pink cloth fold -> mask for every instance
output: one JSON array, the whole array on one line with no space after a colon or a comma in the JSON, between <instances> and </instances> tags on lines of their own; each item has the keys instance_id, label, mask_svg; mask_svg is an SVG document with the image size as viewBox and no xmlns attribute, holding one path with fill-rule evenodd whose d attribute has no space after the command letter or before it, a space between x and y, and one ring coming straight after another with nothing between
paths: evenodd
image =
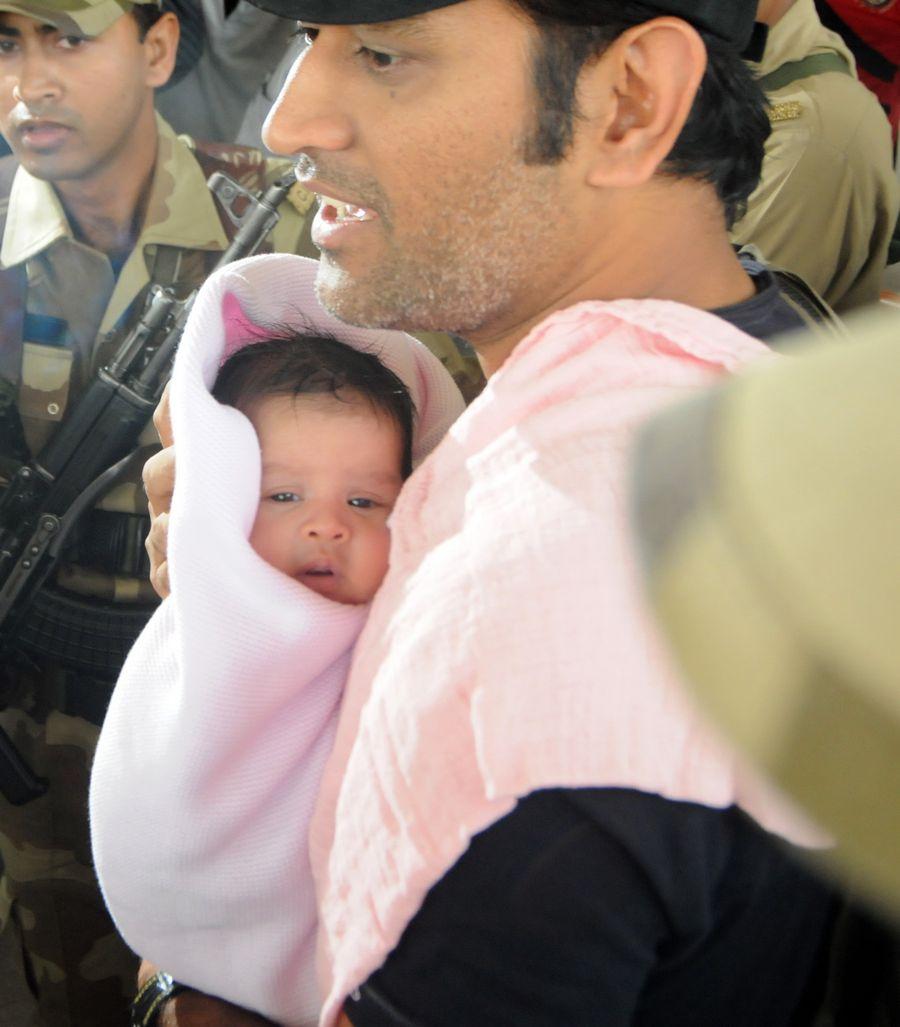
<instances>
[{"instance_id":1,"label":"pink cloth fold","mask_svg":"<svg viewBox=\"0 0 900 1027\"><path fill-rule=\"evenodd\" d=\"M296 256L274 255L241 261L212 276L199 294L176 359L171 388L172 421L179 466L168 539L172 596L160 606L128 657L103 726L92 775L90 802L93 847L99 879L117 926L131 947L182 981L288 1024L314 1023L320 1011L314 969L316 907L308 856L308 826L322 768L330 748L352 647L368 609L331 602L263 562L247 542L259 501L260 455L254 428L243 414L214 400L209 391L225 354L266 336L264 326L291 326L333 336L377 355L407 383L417 410L413 454L417 463L434 447L463 406L458 390L438 360L409 335L350 328L325 313L314 298L315 263Z\"/></svg>"},{"instance_id":2,"label":"pink cloth fold","mask_svg":"<svg viewBox=\"0 0 900 1027\"><path fill-rule=\"evenodd\" d=\"M311 845L320 904L319 958L325 1001L321 1025L331 1027L345 998L388 956L429 889L464 852L472 836L511 810L518 798L538 788L621 786L721 808L736 802L767 828L800 843L822 842L819 833L743 768L692 710L644 609L627 524L627 452L635 427L650 411L769 353L766 347L713 315L667 301L587 302L554 315L530 333L410 481L395 510L391 566L356 649L336 740L313 821Z\"/></svg>"}]
</instances>

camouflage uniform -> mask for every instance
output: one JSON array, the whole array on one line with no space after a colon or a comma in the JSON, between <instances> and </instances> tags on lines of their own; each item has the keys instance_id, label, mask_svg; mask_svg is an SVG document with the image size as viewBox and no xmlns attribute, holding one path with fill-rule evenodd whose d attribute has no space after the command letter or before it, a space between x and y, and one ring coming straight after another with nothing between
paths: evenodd
<instances>
[{"instance_id":1,"label":"camouflage uniform","mask_svg":"<svg viewBox=\"0 0 900 1027\"><path fill-rule=\"evenodd\" d=\"M86 806L90 761L117 670L85 674L29 649L3 671L0 722L32 769L49 781L48 794L23 806L11 806L0 796L0 853L5 868L0 884L0 928L22 954L23 974L36 1000L32 1023L52 1027L105 1027L127 1022L127 1000L133 991L137 961L114 931L97 888L90 857ZM150 281L162 281L184 294L200 283L228 242L216 201L206 186L202 157L159 118L159 147L144 228L117 277L105 255L74 239L54 188L18 168L8 195L0 195L0 218L7 207L0 259L3 268L26 267L27 297L21 351L14 360L4 353L4 373L18 383L19 410L31 452L36 453L61 422L98 364L104 362L143 301ZM133 604L135 609L148 610L153 597L143 567L144 497L138 483L142 459L135 460L133 474L113 488L87 518L95 536L83 565L77 557L58 571L54 585L68 596ZM313 198L296 185L269 243L277 249L315 255L309 239L307 214ZM260 153L229 147L215 151L219 164L228 163L235 178L258 190L261 168L269 181L285 170L284 162L263 163ZM90 562L106 549L117 549L118 573ZM156 437L149 425L141 442L151 443Z\"/></svg>"}]
</instances>

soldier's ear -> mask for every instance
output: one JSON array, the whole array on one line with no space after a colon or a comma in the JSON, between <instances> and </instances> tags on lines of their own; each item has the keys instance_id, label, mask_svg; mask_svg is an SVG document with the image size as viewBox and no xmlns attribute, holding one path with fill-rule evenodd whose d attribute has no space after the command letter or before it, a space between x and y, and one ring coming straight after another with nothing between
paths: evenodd
<instances>
[{"instance_id":1,"label":"soldier's ear","mask_svg":"<svg viewBox=\"0 0 900 1027\"><path fill-rule=\"evenodd\" d=\"M614 40L598 62L586 67L579 82L579 105L590 125L590 154L586 176L588 185L604 187L634 187L646 182L656 171L671 151L688 117L706 68L707 56L704 43L693 27L678 18L662 17L632 27Z\"/></svg>"},{"instance_id":2,"label":"soldier's ear","mask_svg":"<svg viewBox=\"0 0 900 1027\"><path fill-rule=\"evenodd\" d=\"M146 62L146 84L154 88L159 88L168 81L174 69L180 33L178 18L171 12L166 12L148 29L143 43Z\"/></svg>"}]
</instances>

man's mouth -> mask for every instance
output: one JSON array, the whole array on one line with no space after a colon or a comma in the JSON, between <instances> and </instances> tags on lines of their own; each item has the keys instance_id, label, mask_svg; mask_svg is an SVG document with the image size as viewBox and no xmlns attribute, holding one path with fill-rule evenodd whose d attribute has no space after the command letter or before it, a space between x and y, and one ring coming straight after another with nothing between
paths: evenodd
<instances>
[{"instance_id":1,"label":"man's mouth","mask_svg":"<svg viewBox=\"0 0 900 1027\"><path fill-rule=\"evenodd\" d=\"M319 194L320 204L313 222L311 233L313 243L324 252L341 247L360 232L368 232L371 224L379 221L379 214L374 210L346 201Z\"/></svg>"},{"instance_id":2,"label":"man's mouth","mask_svg":"<svg viewBox=\"0 0 900 1027\"><path fill-rule=\"evenodd\" d=\"M62 123L46 120L28 120L21 123L15 128L19 138L26 147L41 149L52 147L60 143L70 133L71 129Z\"/></svg>"},{"instance_id":3,"label":"man's mouth","mask_svg":"<svg viewBox=\"0 0 900 1027\"><path fill-rule=\"evenodd\" d=\"M323 221L330 224L339 224L351 222L364 222L373 220L378 216L375 212L369 209L346 202L320 195L320 216Z\"/></svg>"}]
</instances>

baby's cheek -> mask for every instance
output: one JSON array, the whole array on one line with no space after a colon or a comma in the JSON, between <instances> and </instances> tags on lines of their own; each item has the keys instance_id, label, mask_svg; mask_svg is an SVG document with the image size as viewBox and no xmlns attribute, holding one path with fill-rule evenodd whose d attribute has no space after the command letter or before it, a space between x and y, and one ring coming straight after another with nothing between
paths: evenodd
<instances>
[{"instance_id":1,"label":"baby's cheek","mask_svg":"<svg viewBox=\"0 0 900 1027\"><path fill-rule=\"evenodd\" d=\"M278 524L273 518L267 515L264 509L260 508L250 533L249 540L251 546L258 555L268 563L280 570L287 571L285 549L281 542L281 533L278 529Z\"/></svg>"}]
</instances>

